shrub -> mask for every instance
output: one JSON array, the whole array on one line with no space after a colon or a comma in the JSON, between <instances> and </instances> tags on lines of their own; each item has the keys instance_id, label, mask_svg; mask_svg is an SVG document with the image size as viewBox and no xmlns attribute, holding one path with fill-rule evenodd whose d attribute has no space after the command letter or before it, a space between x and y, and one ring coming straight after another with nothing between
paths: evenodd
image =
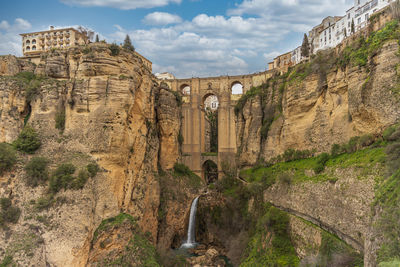
<instances>
[{"instance_id":1,"label":"shrub","mask_svg":"<svg viewBox=\"0 0 400 267\"><path fill-rule=\"evenodd\" d=\"M74 165L70 164L61 164L55 171L52 176L50 180L49 186L49 190L54 193L56 193L62 189L62 188L67 189L70 185L74 179L73 175L76 169Z\"/></svg>"},{"instance_id":2,"label":"shrub","mask_svg":"<svg viewBox=\"0 0 400 267\"><path fill-rule=\"evenodd\" d=\"M392 126L390 127L389 127L386 129L385 130L383 133L383 139L387 141L391 141L389 139L391 135L395 132L397 127L396 126Z\"/></svg>"},{"instance_id":3,"label":"shrub","mask_svg":"<svg viewBox=\"0 0 400 267\"><path fill-rule=\"evenodd\" d=\"M46 158L42 157L33 157L28 163L25 167L25 170L27 175L27 179L26 181L29 186L33 186L34 187L47 181L48 179L48 168L47 170L48 161Z\"/></svg>"},{"instance_id":4,"label":"shrub","mask_svg":"<svg viewBox=\"0 0 400 267\"><path fill-rule=\"evenodd\" d=\"M83 169L84 170L80 170L77 177L72 181L71 186L72 189L82 189L86 183L89 177L89 174L87 170Z\"/></svg>"},{"instance_id":5,"label":"shrub","mask_svg":"<svg viewBox=\"0 0 400 267\"><path fill-rule=\"evenodd\" d=\"M333 144L331 148L331 156L334 157L344 153L344 149L338 144Z\"/></svg>"},{"instance_id":6,"label":"shrub","mask_svg":"<svg viewBox=\"0 0 400 267\"><path fill-rule=\"evenodd\" d=\"M18 140L15 140L13 144L17 150L26 152L27 153L32 154L41 146L41 142L36 132L33 128L29 126L25 126L24 128L19 135L17 139Z\"/></svg>"},{"instance_id":7,"label":"shrub","mask_svg":"<svg viewBox=\"0 0 400 267\"><path fill-rule=\"evenodd\" d=\"M51 207L54 202L52 195L47 196L43 197L42 197L36 200L36 201L34 205L35 209L39 211L47 210L50 206Z\"/></svg>"},{"instance_id":8,"label":"shrub","mask_svg":"<svg viewBox=\"0 0 400 267\"><path fill-rule=\"evenodd\" d=\"M114 56L115 56L119 55L120 51L120 47L116 44L114 43L110 45L109 48L111 52L111 55Z\"/></svg>"},{"instance_id":9,"label":"shrub","mask_svg":"<svg viewBox=\"0 0 400 267\"><path fill-rule=\"evenodd\" d=\"M317 174L322 173L320 172L324 171L326 162L330 159L330 155L327 153L322 153L318 158L316 164L316 166L314 168L314 172Z\"/></svg>"},{"instance_id":10,"label":"shrub","mask_svg":"<svg viewBox=\"0 0 400 267\"><path fill-rule=\"evenodd\" d=\"M5 143L0 143L0 175L2 175L4 171L6 171L10 169L16 162L16 156L15 152L11 146Z\"/></svg>"},{"instance_id":11,"label":"shrub","mask_svg":"<svg viewBox=\"0 0 400 267\"><path fill-rule=\"evenodd\" d=\"M66 118L65 111L64 109L62 110L57 112L55 116L55 128L61 131L61 132L64 131L65 127L65 122Z\"/></svg>"},{"instance_id":12,"label":"shrub","mask_svg":"<svg viewBox=\"0 0 400 267\"><path fill-rule=\"evenodd\" d=\"M99 170L99 166L95 163L89 163L86 167L88 172L89 172L90 177L92 177L92 178L96 176Z\"/></svg>"},{"instance_id":13,"label":"shrub","mask_svg":"<svg viewBox=\"0 0 400 267\"><path fill-rule=\"evenodd\" d=\"M290 175L290 174L286 172L284 173L279 174L278 179L283 183L289 185L291 184L293 179L292 175Z\"/></svg>"},{"instance_id":14,"label":"shrub","mask_svg":"<svg viewBox=\"0 0 400 267\"><path fill-rule=\"evenodd\" d=\"M179 176L189 176L193 173L192 172L186 165L179 163L175 163L173 169L174 169L174 173L178 175Z\"/></svg>"},{"instance_id":15,"label":"shrub","mask_svg":"<svg viewBox=\"0 0 400 267\"><path fill-rule=\"evenodd\" d=\"M10 255L6 255L2 261L0 263L0 267L3 267L14 266L13 263L13 257Z\"/></svg>"},{"instance_id":16,"label":"shrub","mask_svg":"<svg viewBox=\"0 0 400 267\"><path fill-rule=\"evenodd\" d=\"M20 216L21 211L19 208L12 205L11 199L7 198L1 198L0 201L1 210L0 215L0 226L3 227L8 223L17 223Z\"/></svg>"}]
</instances>

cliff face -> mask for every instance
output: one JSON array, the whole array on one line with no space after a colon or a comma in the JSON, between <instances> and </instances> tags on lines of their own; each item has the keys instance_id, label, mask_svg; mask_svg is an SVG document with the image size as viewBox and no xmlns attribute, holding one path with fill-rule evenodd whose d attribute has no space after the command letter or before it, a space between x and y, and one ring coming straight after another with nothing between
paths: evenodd
<instances>
[{"instance_id":1,"label":"cliff face","mask_svg":"<svg viewBox=\"0 0 400 267\"><path fill-rule=\"evenodd\" d=\"M369 64L365 67L353 66L349 64L343 68L334 62L329 64L329 60L339 58L341 51L330 51L328 55L319 55L309 63L305 63L291 71L286 76L273 78L261 94L249 97L238 114L237 124L239 160L240 165L253 165L260 159L269 159L284 153L287 149L292 148L299 150L329 151L333 144L339 144L347 142L351 137L366 134L379 134L388 126L398 121L400 113L400 105L398 95L394 89L397 85L397 66L400 62L400 58L397 54L399 47L398 42L394 40L385 43L379 51L369 59Z\"/></svg>"},{"instance_id":2,"label":"cliff face","mask_svg":"<svg viewBox=\"0 0 400 267\"><path fill-rule=\"evenodd\" d=\"M48 264L56 266L84 266L87 262L93 232L102 220L114 216L122 211L133 216L142 232L148 232L149 238L156 244L158 229L158 212L160 193L159 183L155 176L159 161L164 168L171 168L179 155L177 140L173 146L168 140L176 140L179 132L179 117L169 116L170 112L179 114L174 94L167 92L161 92L152 75L135 55L121 50L119 55L112 56L107 44L94 44L84 48L76 48L63 52L56 51L43 55L40 63L35 70L36 77L30 81L18 76L0 77L1 100L0 105L0 141L11 142L16 139L24 124L24 118L39 134L43 145L36 154L50 159L50 167L55 168L60 162L73 162L78 166L96 160L102 171L80 191L67 190L58 194L67 200L55 208L40 212L35 211L30 204L46 193L47 188L41 186L32 189L25 185L23 166L31 157L20 153L21 165L1 178L4 183L0 192L1 197L8 196L23 209L20 221L25 221L35 226L36 235L44 239L33 254L42 259L36 261L39 267ZM19 72L21 68L17 60L11 56L0 62L2 74L13 75ZM65 114L65 128L61 134L55 127L56 123L55 118L60 112ZM28 225L21 223L10 227L13 237L27 230ZM4 251L10 251L10 241L4 236L11 234L3 232L0 244ZM37 221L37 216L47 218L49 227ZM32 97L27 97L27 88L33 89ZM14 254L17 260L27 256ZM161 103L161 108L156 111L158 99ZM160 153L159 133L162 141ZM174 127L168 130L168 124Z\"/></svg>"}]
</instances>

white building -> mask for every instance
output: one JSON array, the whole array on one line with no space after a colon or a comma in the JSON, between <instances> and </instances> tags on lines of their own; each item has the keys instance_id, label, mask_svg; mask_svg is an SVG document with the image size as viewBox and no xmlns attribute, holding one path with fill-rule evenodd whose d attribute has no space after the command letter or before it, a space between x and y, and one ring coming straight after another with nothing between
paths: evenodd
<instances>
[{"instance_id":1,"label":"white building","mask_svg":"<svg viewBox=\"0 0 400 267\"><path fill-rule=\"evenodd\" d=\"M302 60L303 58L301 52L301 46L298 47L292 51L291 60L294 65L299 64Z\"/></svg>"},{"instance_id":2,"label":"white building","mask_svg":"<svg viewBox=\"0 0 400 267\"><path fill-rule=\"evenodd\" d=\"M156 73L155 75L157 79L162 80L171 80L175 79L175 76L173 74L166 72L162 73Z\"/></svg>"}]
</instances>

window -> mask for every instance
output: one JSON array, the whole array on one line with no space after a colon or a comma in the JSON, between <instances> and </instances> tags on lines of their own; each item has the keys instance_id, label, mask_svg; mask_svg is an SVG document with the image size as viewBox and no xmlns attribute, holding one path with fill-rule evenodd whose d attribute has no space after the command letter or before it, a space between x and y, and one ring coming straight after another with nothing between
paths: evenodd
<instances>
[{"instance_id":1,"label":"window","mask_svg":"<svg viewBox=\"0 0 400 267\"><path fill-rule=\"evenodd\" d=\"M27 40L26 43L28 46L30 44L30 40Z\"/></svg>"},{"instance_id":2,"label":"window","mask_svg":"<svg viewBox=\"0 0 400 267\"><path fill-rule=\"evenodd\" d=\"M350 19L350 13L348 13L348 19Z\"/></svg>"},{"instance_id":3,"label":"window","mask_svg":"<svg viewBox=\"0 0 400 267\"><path fill-rule=\"evenodd\" d=\"M32 51L36 51L36 46L34 46L36 45L32 46Z\"/></svg>"},{"instance_id":4,"label":"window","mask_svg":"<svg viewBox=\"0 0 400 267\"><path fill-rule=\"evenodd\" d=\"M358 18L358 24L361 24L361 18Z\"/></svg>"},{"instance_id":5,"label":"window","mask_svg":"<svg viewBox=\"0 0 400 267\"><path fill-rule=\"evenodd\" d=\"M368 12L366 15L365 13L365 20L368 21L369 17L369 16Z\"/></svg>"},{"instance_id":6,"label":"window","mask_svg":"<svg viewBox=\"0 0 400 267\"><path fill-rule=\"evenodd\" d=\"M30 47L28 45L26 48L26 51L30 51Z\"/></svg>"}]
</instances>

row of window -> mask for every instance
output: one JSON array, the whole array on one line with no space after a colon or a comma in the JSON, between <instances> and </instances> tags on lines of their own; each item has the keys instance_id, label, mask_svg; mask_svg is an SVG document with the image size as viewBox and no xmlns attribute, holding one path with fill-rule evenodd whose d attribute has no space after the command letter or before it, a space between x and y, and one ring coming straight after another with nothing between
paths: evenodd
<instances>
[{"instance_id":1,"label":"row of window","mask_svg":"<svg viewBox=\"0 0 400 267\"><path fill-rule=\"evenodd\" d=\"M32 50L30 46L27 46L25 49L25 51L36 51L37 49L37 48L34 44L32 47ZM60 46L48 46L47 49L56 48L64 48L64 45L61 44ZM65 47L69 47L71 45L67 44L66 43ZM41 50L45 50L45 48L43 45Z\"/></svg>"}]
</instances>

